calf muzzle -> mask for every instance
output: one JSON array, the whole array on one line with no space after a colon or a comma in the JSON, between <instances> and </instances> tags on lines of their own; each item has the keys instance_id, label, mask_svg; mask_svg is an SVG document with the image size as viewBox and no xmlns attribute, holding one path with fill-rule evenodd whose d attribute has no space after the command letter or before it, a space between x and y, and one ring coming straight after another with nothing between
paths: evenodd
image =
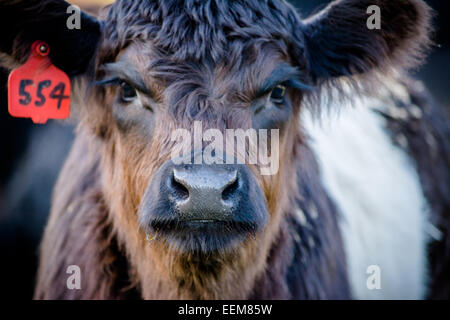
<instances>
[{"instance_id":1,"label":"calf muzzle","mask_svg":"<svg viewBox=\"0 0 450 320\"><path fill-rule=\"evenodd\" d=\"M268 215L266 203L263 193L250 169L245 164L176 164L169 159L158 171L151 180L143 198L139 211L140 225L153 238L163 240L183 251L214 251L232 247L263 229L268 219Z\"/></svg>"}]
</instances>

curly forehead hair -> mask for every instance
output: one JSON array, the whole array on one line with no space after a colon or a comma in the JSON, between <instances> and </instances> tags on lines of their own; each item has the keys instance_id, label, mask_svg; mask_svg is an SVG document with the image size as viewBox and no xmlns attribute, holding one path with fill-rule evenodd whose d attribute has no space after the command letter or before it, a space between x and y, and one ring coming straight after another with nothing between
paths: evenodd
<instances>
[{"instance_id":1,"label":"curly forehead hair","mask_svg":"<svg viewBox=\"0 0 450 320\"><path fill-rule=\"evenodd\" d=\"M280 41L288 47L291 40L298 41L299 33L292 31L299 28L300 20L294 8L285 1L279 0L183 0L118 0L103 13L104 27L104 40L102 45L103 61L113 59L119 51L128 46L132 42L138 40L146 41L150 40L155 48L165 55L181 61L186 60L196 61L207 59L213 62L217 62L227 56L232 42L238 42L242 43Z\"/></svg>"}]
</instances>

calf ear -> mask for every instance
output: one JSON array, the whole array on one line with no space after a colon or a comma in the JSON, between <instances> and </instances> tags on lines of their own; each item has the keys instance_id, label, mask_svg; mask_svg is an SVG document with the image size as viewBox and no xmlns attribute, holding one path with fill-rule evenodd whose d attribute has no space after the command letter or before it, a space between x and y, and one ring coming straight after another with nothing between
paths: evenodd
<instances>
[{"instance_id":1,"label":"calf ear","mask_svg":"<svg viewBox=\"0 0 450 320\"><path fill-rule=\"evenodd\" d=\"M71 77L85 72L95 53L100 36L100 23L94 18L81 12L80 29L69 29L66 23L74 12L66 9L71 5L63 0L0 0L0 51L3 57L0 62L10 69L14 63L23 63L28 57L32 43L38 39L47 42L50 47L50 58L57 67L63 70Z\"/></svg>"},{"instance_id":2,"label":"calf ear","mask_svg":"<svg viewBox=\"0 0 450 320\"><path fill-rule=\"evenodd\" d=\"M342 76L348 76L365 73L374 69L384 71L390 67L401 68L408 68L416 66L423 57L426 50L430 44L429 37L431 21L431 10L422 0L340 0L333 2L319 13L304 21L304 32L308 59L313 80L318 82ZM381 20L380 29L369 29L368 20L375 11L371 13L372 5L378 6Z\"/></svg>"}]
</instances>

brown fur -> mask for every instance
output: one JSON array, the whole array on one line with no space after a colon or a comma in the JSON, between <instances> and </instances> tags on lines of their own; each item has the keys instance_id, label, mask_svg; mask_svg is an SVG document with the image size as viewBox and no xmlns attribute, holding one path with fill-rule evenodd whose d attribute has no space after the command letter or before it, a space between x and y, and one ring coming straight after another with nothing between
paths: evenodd
<instances>
[{"instance_id":1,"label":"brown fur","mask_svg":"<svg viewBox=\"0 0 450 320\"><path fill-rule=\"evenodd\" d=\"M350 298L345 269L345 258L337 225L337 212L321 185L315 161L307 146L303 129L298 127L299 108L311 105L320 90L330 84L337 85L336 78L345 76L358 87L362 83L375 84L375 73L414 66L428 44L429 8L420 0L376 1L388 14L384 30L369 32L365 27L366 7L373 2L352 0L335 1L329 8L314 18L303 21L288 3L279 0L259 1L254 0L229 2L214 0L118 1L105 11L101 19L102 35L95 56L88 53L97 47L79 37L79 42L89 49L80 54L74 71L63 58L65 53L73 53L72 45L58 46L65 34L54 34L38 30L22 33L23 25L16 25L17 32L2 44L8 54L22 62L34 37L41 37L56 49L54 63L74 76L85 68L85 76L74 81L74 102L80 122L76 142L55 189L51 216L42 244L38 281L35 296L40 299L63 298L100 299L138 297L148 299L338 298ZM251 236L231 250L210 255L181 252L156 235L154 241L146 241L146 234L139 224L138 213L144 193L159 167L169 159L174 143L170 141L170 132L177 128L191 128L193 120L202 120L207 128L249 128L253 126L251 111L257 101L258 90L275 69L284 63L297 69L296 85L289 88L286 106L291 108L290 119L276 126L280 129L280 168L276 176L260 176L257 165L250 167L259 186L263 190L269 214L269 222L264 230ZM104 88L95 86L89 74L100 80L106 76L107 64L124 60L141 75L150 94L141 99L142 105L123 105L117 101L118 86ZM82 290L67 290L65 283L67 265L79 265L82 273ZM17 15L32 10L51 8L55 1L8 6L0 1L1 5ZM307 224L298 222L297 210L303 211Z\"/></svg>"}]
</instances>

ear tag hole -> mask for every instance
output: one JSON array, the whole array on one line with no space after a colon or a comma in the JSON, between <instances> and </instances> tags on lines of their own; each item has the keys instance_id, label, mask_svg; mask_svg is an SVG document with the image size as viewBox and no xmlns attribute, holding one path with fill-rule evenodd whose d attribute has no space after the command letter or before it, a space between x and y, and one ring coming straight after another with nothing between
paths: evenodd
<instances>
[{"instance_id":1,"label":"ear tag hole","mask_svg":"<svg viewBox=\"0 0 450 320\"><path fill-rule=\"evenodd\" d=\"M36 46L35 50L37 53L38 54L44 57L49 55L50 49L48 45L46 43L42 42L36 42Z\"/></svg>"}]
</instances>

